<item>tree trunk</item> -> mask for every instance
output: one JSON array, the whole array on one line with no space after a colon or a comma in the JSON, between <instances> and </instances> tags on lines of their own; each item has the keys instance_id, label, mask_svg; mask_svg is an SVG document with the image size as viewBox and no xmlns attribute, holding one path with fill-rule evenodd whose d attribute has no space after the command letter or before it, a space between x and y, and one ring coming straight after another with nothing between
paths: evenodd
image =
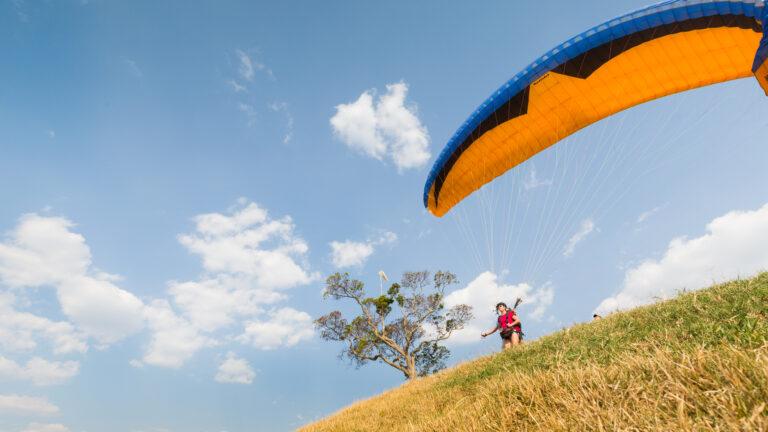
<instances>
[{"instance_id":1,"label":"tree trunk","mask_svg":"<svg viewBox=\"0 0 768 432\"><path fill-rule=\"evenodd\" d=\"M406 363L408 371L407 373L408 379L412 382L417 380L418 378L418 373L416 369L415 360L413 356L409 354L407 355L406 356Z\"/></svg>"}]
</instances>

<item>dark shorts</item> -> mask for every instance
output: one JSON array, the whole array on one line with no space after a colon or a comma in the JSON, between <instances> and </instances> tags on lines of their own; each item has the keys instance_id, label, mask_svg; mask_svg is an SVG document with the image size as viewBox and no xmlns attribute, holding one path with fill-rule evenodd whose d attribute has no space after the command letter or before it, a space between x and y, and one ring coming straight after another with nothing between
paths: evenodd
<instances>
[{"instance_id":1,"label":"dark shorts","mask_svg":"<svg viewBox=\"0 0 768 432\"><path fill-rule=\"evenodd\" d=\"M503 339L511 339L513 333L517 333L519 335L519 339L522 340L524 335L521 331L522 330L514 329L506 329L500 332L500 337Z\"/></svg>"}]
</instances>

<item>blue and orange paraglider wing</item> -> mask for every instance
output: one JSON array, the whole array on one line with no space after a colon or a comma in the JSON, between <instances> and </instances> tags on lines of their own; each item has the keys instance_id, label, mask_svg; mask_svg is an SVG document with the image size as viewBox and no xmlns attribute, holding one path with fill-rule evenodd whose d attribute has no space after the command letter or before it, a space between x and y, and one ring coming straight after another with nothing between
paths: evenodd
<instances>
[{"instance_id":1,"label":"blue and orange paraglider wing","mask_svg":"<svg viewBox=\"0 0 768 432\"><path fill-rule=\"evenodd\" d=\"M435 162L425 187L424 204L434 215L441 216L460 201L485 184L560 140L597 121L627 108L670 94L755 74L763 87L768 91L768 43L763 35L766 8L763 0L728 1L677 0L666 2L622 16L587 31L552 50L510 80L481 105L456 133Z\"/></svg>"}]
</instances>

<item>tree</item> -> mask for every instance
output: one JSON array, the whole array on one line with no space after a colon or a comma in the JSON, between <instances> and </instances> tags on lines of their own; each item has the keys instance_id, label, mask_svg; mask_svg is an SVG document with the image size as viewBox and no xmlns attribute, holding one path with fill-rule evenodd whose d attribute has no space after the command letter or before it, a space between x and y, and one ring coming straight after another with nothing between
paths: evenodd
<instances>
[{"instance_id":1,"label":"tree","mask_svg":"<svg viewBox=\"0 0 768 432\"><path fill-rule=\"evenodd\" d=\"M376 297L364 297L364 284L358 280L350 279L349 275L337 273L327 279L324 297L332 297L336 300L349 299L357 304L361 313L348 322L338 310L314 320L316 327L320 329L322 338L331 341L340 341L346 344L340 355L348 358L359 367L370 361L380 361L402 372L407 379L413 380L445 368L445 362L451 351L438 343L448 338L454 331L462 329L467 322L472 319L471 307L463 304L454 306L446 310L443 300L447 286L458 283L454 274L440 271L433 274L431 292L425 292L430 286L430 273L426 271L404 273L401 283L392 283L386 294ZM400 312L398 318L388 319L395 304Z\"/></svg>"}]
</instances>

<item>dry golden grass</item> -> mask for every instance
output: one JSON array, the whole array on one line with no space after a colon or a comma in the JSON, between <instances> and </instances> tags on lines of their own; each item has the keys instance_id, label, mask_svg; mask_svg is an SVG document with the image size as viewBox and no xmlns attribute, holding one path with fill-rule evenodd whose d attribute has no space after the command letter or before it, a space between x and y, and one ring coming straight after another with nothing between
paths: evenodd
<instances>
[{"instance_id":1,"label":"dry golden grass","mask_svg":"<svg viewBox=\"0 0 768 432\"><path fill-rule=\"evenodd\" d=\"M715 431L768 431L768 272L749 280L737 281L681 296L671 301L617 314L598 323L582 324L517 348L476 360L352 405L328 418L302 428L302 432L329 431Z\"/></svg>"}]
</instances>

